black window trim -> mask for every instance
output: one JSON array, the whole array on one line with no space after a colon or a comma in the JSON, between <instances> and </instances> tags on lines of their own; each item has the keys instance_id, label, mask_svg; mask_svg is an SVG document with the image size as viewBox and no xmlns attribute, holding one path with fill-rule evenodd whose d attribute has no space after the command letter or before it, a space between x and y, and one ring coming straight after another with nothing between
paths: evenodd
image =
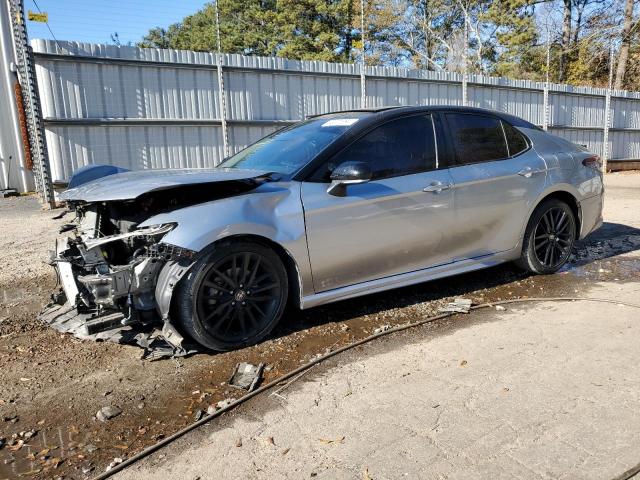
<instances>
[{"instance_id":1,"label":"black window trim","mask_svg":"<svg viewBox=\"0 0 640 480\"><path fill-rule=\"evenodd\" d=\"M492 162L499 162L515 158L528 151L532 148L532 144L529 138L519 130L515 129L526 139L527 148L514 155L510 155L509 145L507 139L504 127L503 122L508 124L513 128L517 128L498 116L483 112L473 112L454 110L441 112L447 125L447 133L451 150L450 161L449 168L453 168ZM492 118L500 123L504 138L508 156L506 157L479 162L474 162L462 163L458 162L458 156L451 134L451 126L448 117L449 114L470 115Z\"/></svg>"},{"instance_id":2,"label":"black window trim","mask_svg":"<svg viewBox=\"0 0 640 480\"><path fill-rule=\"evenodd\" d=\"M439 147L438 137L435 122L435 116L436 112L426 110L419 112L413 112L388 118L381 122L376 123L360 133L328 158L323 161L304 181L315 183L329 183L325 180L321 181L317 180L310 180L322 166L338 156L345 150L370 133L378 128L395 121L407 118L425 116L429 116L431 121L432 129L434 137L434 144L436 156L436 168L426 168L418 172L400 175L391 175L383 177L373 178L370 182L405 176L420 174L450 168L445 164L443 167L440 162L441 154Z\"/></svg>"},{"instance_id":3,"label":"black window trim","mask_svg":"<svg viewBox=\"0 0 640 480\"><path fill-rule=\"evenodd\" d=\"M509 155L508 159L516 158L522 154L529 151L532 147L532 143L529 138L516 127L503 119L500 119L503 132L505 137L505 141L507 146L507 151ZM509 144L504 126L504 124L507 124L523 137L527 146L526 148L520 151L513 155L511 153Z\"/></svg>"}]
</instances>

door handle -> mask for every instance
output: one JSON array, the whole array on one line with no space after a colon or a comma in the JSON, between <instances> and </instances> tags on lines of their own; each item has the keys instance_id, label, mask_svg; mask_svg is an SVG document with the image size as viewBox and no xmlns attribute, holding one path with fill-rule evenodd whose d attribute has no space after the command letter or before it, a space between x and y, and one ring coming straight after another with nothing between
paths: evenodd
<instances>
[{"instance_id":1,"label":"door handle","mask_svg":"<svg viewBox=\"0 0 640 480\"><path fill-rule=\"evenodd\" d=\"M524 169L520 170L517 174L526 178L530 178L535 174L542 173L546 171L547 170L542 169L538 170L534 170L530 167L525 167Z\"/></svg>"},{"instance_id":2,"label":"door handle","mask_svg":"<svg viewBox=\"0 0 640 480\"><path fill-rule=\"evenodd\" d=\"M445 184L439 181L434 181L428 186L423 189L424 192L428 192L439 193L444 190L448 190L448 189L452 188L452 184L449 183Z\"/></svg>"}]
</instances>

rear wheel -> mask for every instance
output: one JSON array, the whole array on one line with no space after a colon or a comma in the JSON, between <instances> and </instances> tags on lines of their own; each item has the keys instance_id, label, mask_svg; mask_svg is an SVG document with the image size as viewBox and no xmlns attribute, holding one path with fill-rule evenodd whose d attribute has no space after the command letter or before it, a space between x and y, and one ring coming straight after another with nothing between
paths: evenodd
<instances>
[{"instance_id":1,"label":"rear wheel","mask_svg":"<svg viewBox=\"0 0 640 480\"><path fill-rule=\"evenodd\" d=\"M175 308L179 321L186 333L203 346L218 351L230 350L257 343L269 334L281 318L287 301L288 287L286 270L277 254L272 250L258 243L241 241L221 243L209 254L198 261L180 284L175 296Z\"/></svg>"},{"instance_id":2,"label":"rear wheel","mask_svg":"<svg viewBox=\"0 0 640 480\"><path fill-rule=\"evenodd\" d=\"M521 257L517 263L523 268L537 274L548 274L556 272L566 263L570 256L577 237L577 225L574 213L570 206L557 199L550 199L545 201L535 209L529 221L525 234Z\"/></svg>"}]
</instances>

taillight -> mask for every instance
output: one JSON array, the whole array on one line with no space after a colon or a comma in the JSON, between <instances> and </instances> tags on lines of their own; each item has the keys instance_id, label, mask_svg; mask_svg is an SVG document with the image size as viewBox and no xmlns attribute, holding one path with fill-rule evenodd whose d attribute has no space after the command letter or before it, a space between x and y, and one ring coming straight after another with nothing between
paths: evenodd
<instances>
[{"instance_id":1,"label":"taillight","mask_svg":"<svg viewBox=\"0 0 640 480\"><path fill-rule=\"evenodd\" d=\"M599 156L598 155L594 155L586 158L582 160L582 164L586 167L593 168L599 170L601 169L601 160Z\"/></svg>"}]
</instances>

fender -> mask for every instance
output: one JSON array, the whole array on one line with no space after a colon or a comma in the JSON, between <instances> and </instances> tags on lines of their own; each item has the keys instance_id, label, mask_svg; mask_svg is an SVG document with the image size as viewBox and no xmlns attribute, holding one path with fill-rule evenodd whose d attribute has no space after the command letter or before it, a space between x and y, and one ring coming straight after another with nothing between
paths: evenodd
<instances>
[{"instance_id":1,"label":"fender","mask_svg":"<svg viewBox=\"0 0 640 480\"><path fill-rule=\"evenodd\" d=\"M172 211L153 216L142 223L139 227L170 223L177 223L176 227L162 238L162 242L191 250L199 253L216 242L234 236L254 236L266 239L282 248L294 263L299 279L299 290L301 296L314 293L307 244L303 210L300 195L300 182L274 182L264 184L249 194L225 198Z\"/></svg>"},{"instance_id":2,"label":"fender","mask_svg":"<svg viewBox=\"0 0 640 480\"><path fill-rule=\"evenodd\" d=\"M560 183L558 184L553 184L547 187L543 191L538 197L535 202L533 202L528 211L521 228L519 240L514 249L519 252L520 252L526 228L535 209L539 206L541 202L551 194L561 192L570 194L575 200L577 205L579 221L582 219L582 209L580 201L580 195L576 187L567 183Z\"/></svg>"}]
</instances>

